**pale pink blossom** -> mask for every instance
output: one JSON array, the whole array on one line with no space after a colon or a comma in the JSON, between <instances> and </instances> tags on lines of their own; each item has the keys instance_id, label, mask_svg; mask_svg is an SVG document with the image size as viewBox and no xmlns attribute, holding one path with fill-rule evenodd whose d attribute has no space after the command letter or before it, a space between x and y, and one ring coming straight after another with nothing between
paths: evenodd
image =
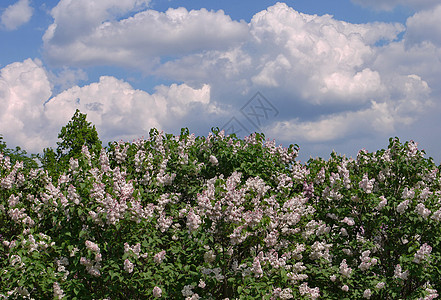
<instances>
[{"instance_id":1,"label":"pale pink blossom","mask_svg":"<svg viewBox=\"0 0 441 300\"><path fill-rule=\"evenodd\" d=\"M348 266L346 262L346 259L343 259L340 265L339 270L340 268L340 273L345 277L349 277L351 275L352 271L353 270L349 267Z\"/></svg>"},{"instance_id":2,"label":"pale pink blossom","mask_svg":"<svg viewBox=\"0 0 441 300\"><path fill-rule=\"evenodd\" d=\"M425 219L431 214L431 211L425 207L426 206L422 203L420 203L416 206L415 210L419 215Z\"/></svg>"},{"instance_id":3,"label":"pale pink blossom","mask_svg":"<svg viewBox=\"0 0 441 300\"><path fill-rule=\"evenodd\" d=\"M61 289L58 283L59 282L54 282L53 285L54 294L54 298L59 299L63 299L61 298L65 297L64 291Z\"/></svg>"},{"instance_id":4,"label":"pale pink blossom","mask_svg":"<svg viewBox=\"0 0 441 300\"><path fill-rule=\"evenodd\" d=\"M402 194L403 199L413 199L415 195L414 189L413 188L409 189L407 188L409 187L405 187Z\"/></svg>"},{"instance_id":5,"label":"pale pink blossom","mask_svg":"<svg viewBox=\"0 0 441 300\"><path fill-rule=\"evenodd\" d=\"M207 263L211 263L215 261L216 257L216 256L213 250L208 250L210 251L205 252L204 257L204 261Z\"/></svg>"},{"instance_id":6,"label":"pale pink blossom","mask_svg":"<svg viewBox=\"0 0 441 300\"><path fill-rule=\"evenodd\" d=\"M97 253L101 251L100 250L99 246L95 243L88 240L86 240L85 243L87 249Z\"/></svg>"},{"instance_id":7,"label":"pale pink blossom","mask_svg":"<svg viewBox=\"0 0 441 300\"><path fill-rule=\"evenodd\" d=\"M206 287L206 284L201 278L198 285L198 287L202 288L202 289Z\"/></svg>"},{"instance_id":8,"label":"pale pink blossom","mask_svg":"<svg viewBox=\"0 0 441 300\"><path fill-rule=\"evenodd\" d=\"M162 296L162 292L161 288L160 288L157 286L156 285L153 289L153 296L156 298L160 298Z\"/></svg>"},{"instance_id":9,"label":"pale pink blossom","mask_svg":"<svg viewBox=\"0 0 441 300\"><path fill-rule=\"evenodd\" d=\"M396 210L401 214L403 214L406 209L407 209L409 204L409 200L405 200L403 201L397 206Z\"/></svg>"},{"instance_id":10,"label":"pale pink blossom","mask_svg":"<svg viewBox=\"0 0 441 300\"><path fill-rule=\"evenodd\" d=\"M258 257L255 257L254 260L252 267L252 271L255 275L255 277L261 277L263 275L263 271L261 267L260 261Z\"/></svg>"},{"instance_id":11,"label":"pale pink blossom","mask_svg":"<svg viewBox=\"0 0 441 300\"><path fill-rule=\"evenodd\" d=\"M193 209L191 209L188 214L187 219L187 227L188 227L190 232L192 232L198 229L202 222L200 216L195 213L194 213Z\"/></svg>"},{"instance_id":12,"label":"pale pink blossom","mask_svg":"<svg viewBox=\"0 0 441 300\"><path fill-rule=\"evenodd\" d=\"M378 210L382 210L387 204L387 199L383 196L378 197L381 199L379 200L381 200L376 208Z\"/></svg>"},{"instance_id":13,"label":"pale pink blossom","mask_svg":"<svg viewBox=\"0 0 441 300\"><path fill-rule=\"evenodd\" d=\"M409 272L409 270L407 270L404 272L402 272L402 268L401 268L400 264L399 264L395 266L394 275L394 277L399 278L403 280L407 280Z\"/></svg>"},{"instance_id":14,"label":"pale pink blossom","mask_svg":"<svg viewBox=\"0 0 441 300\"><path fill-rule=\"evenodd\" d=\"M414 262L418 264L425 260L429 257L432 250L432 247L426 243L424 244L423 244L414 256L413 262Z\"/></svg>"},{"instance_id":15,"label":"pale pink blossom","mask_svg":"<svg viewBox=\"0 0 441 300\"><path fill-rule=\"evenodd\" d=\"M315 299L319 298L320 294L320 291L318 287L312 288L308 287L308 283L306 281L299 286L299 291L302 296L304 295L307 296L311 299Z\"/></svg>"},{"instance_id":16,"label":"pale pink blossom","mask_svg":"<svg viewBox=\"0 0 441 300\"><path fill-rule=\"evenodd\" d=\"M124 270L129 273L132 273L134 268L134 264L132 262L131 263L129 259L125 259L124 264Z\"/></svg>"},{"instance_id":17,"label":"pale pink blossom","mask_svg":"<svg viewBox=\"0 0 441 300\"><path fill-rule=\"evenodd\" d=\"M373 187L375 180L375 178L369 179L367 174L364 174L363 178L359 183L359 187L365 192L369 194L370 193L372 193Z\"/></svg>"},{"instance_id":18,"label":"pale pink blossom","mask_svg":"<svg viewBox=\"0 0 441 300\"><path fill-rule=\"evenodd\" d=\"M378 284L377 282L376 288L379 289L383 289L385 286L385 282L379 282Z\"/></svg>"},{"instance_id":19,"label":"pale pink blossom","mask_svg":"<svg viewBox=\"0 0 441 300\"><path fill-rule=\"evenodd\" d=\"M367 299L371 299L370 298L372 294L371 290L370 289L366 289L365 291L364 289L363 297Z\"/></svg>"},{"instance_id":20,"label":"pale pink blossom","mask_svg":"<svg viewBox=\"0 0 441 300\"><path fill-rule=\"evenodd\" d=\"M216 157L214 155L210 155L209 162L214 165L216 165L214 166L218 165L218 161Z\"/></svg>"},{"instance_id":21,"label":"pale pink blossom","mask_svg":"<svg viewBox=\"0 0 441 300\"><path fill-rule=\"evenodd\" d=\"M355 223L354 219L350 217L345 217L341 222L345 223L350 226L353 226Z\"/></svg>"},{"instance_id":22,"label":"pale pink blossom","mask_svg":"<svg viewBox=\"0 0 441 300\"><path fill-rule=\"evenodd\" d=\"M166 253L166 252L167 251L163 250L154 255L154 259L155 263L159 264L164 260Z\"/></svg>"}]
</instances>

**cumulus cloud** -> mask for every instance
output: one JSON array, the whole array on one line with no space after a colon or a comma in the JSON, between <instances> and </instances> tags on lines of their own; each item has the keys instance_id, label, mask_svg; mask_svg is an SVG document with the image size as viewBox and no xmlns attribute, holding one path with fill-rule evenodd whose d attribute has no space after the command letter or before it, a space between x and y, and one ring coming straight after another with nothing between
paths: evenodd
<instances>
[{"instance_id":1,"label":"cumulus cloud","mask_svg":"<svg viewBox=\"0 0 441 300\"><path fill-rule=\"evenodd\" d=\"M13 63L0 69L0 123L1 133L10 146L19 145L30 152L40 152L44 147L54 146L60 129L66 125L77 109L86 114L89 121L96 125L100 137L103 141L124 140L129 140L147 135L151 128L163 129L168 132L177 131L182 127L184 117L189 119L189 114L197 115L199 119L206 122L215 106L210 100L210 86L204 85L198 88L193 88L185 84L173 84L169 86L162 85L157 87L155 93L151 94L144 91L135 89L128 83L111 76L102 76L98 81L82 87L74 86L53 97L51 78L39 60L28 59L22 62Z\"/></svg>"},{"instance_id":2,"label":"cumulus cloud","mask_svg":"<svg viewBox=\"0 0 441 300\"><path fill-rule=\"evenodd\" d=\"M244 43L228 51L211 51L186 56L163 64L157 71L161 75L186 82L208 82L212 88L212 94L215 99L224 97L224 101L234 105L240 95L249 95L249 92L263 91L282 112L276 121L262 129L274 138L281 138L283 142L318 143L377 134L385 138L411 125L434 107L433 97L438 71L431 69L430 64L439 65L439 47L419 45L411 48L405 46L406 40L398 40L398 35L407 29L403 25L382 23L354 24L337 20L328 15L321 16L301 14L281 2L255 15L250 22L250 35ZM236 97L225 97L236 92Z\"/></svg>"},{"instance_id":3,"label":"cumulus cloud","mask_svg":"<svg viewBox=\"0 0 441 300\"><path fill-rule=\"evenodd\" d=\"M252 89L269 88L276 88L298 96L299 101L312 102L318 104L326 102L368 102L370 98L381 95L383 88L379 73L369 68L369 64L375 59L375 43L381 40L389 41L394 40L405 28L399 24L374 23L370 24L353 24L336 20L328 15L321 16L302 14L282 3L279 3L255 15L249 25L251 32L243 44L227 51L209 51L187 56L165 63L158 68L157 73L174 79L196 81L205 79L213 83L213 87L223 82L241 92L245 92ZM221 86L221 91L229 87Z\"/></svg>"},{"instance_id":4,"label":"cumulus cloud","mask_svg":"<svg viewBox=\"0 0 441 300\"><path fill-rule=\"evenodd\" d=\"M0 17L0 22L5 29L10 30L14 30L26 23L31 19L33 13L33 9L30 5L29 0L20 0L15 3L9 6L4 10Z\"/></svg>"},{"instance_id":5,"label":"cumulus cloud","mask_svg":"<svg viewBox=\"0 0 441 300\"><path fill-rule=\"evenodd\" d=\"M364 7L370 7L375 10L379 10L390 11L399 6L403 6L411 8L416 10L423 9L431 8L439 4L439 0L386 0L388 1L380 0L351 0L352 2L360 5Z\"/></svg>"},{"instance_id":6,"label":"cumulus cloud","mask_svg":"<svg viewBox=\"0 0 441 300\"><path fill-rule=\"evenodd\" d=\"M169 9L164 13L152 10L145 10L137 13L130 17L117 19L110 13L116 11L129 11L137 7L139 1L94 1L97 7L90 9L90 1L83 0L74 2L68 1L62 1L51 11L55 21L47 30L43 38L47 58L53 63L86 66L100 64L122 65L149 69L160 61L161 57L174 56L194 52L218 49L226 49L242 40L248 29L246 24L233 21L222 11L209 11L205 9L188 11L184 8Z\"/></svg>"},{"instance_id":7,"label":"cumulus cloud","mask_svg":"<svg viewBox=\"0 0 441 300\"><path fill-rule=\"evenodd\" d=\"M0 70L0 123L1 133L10 145L18 145L29 150L34 150L41 147L39 145L46 145L46 141L43 134L46 121L42 118L44 102L51 96L51 85L40 60L36 60L28 59L22 62L17 62L6 66Z\"/></svg>"},{"instance_id":8,"label":"cumulus cloud","mask_svg":"<svg viewBox=\"0 0 441 300\"><path fill-rule=\"evenodd\" d=\"M50 62L69 66L56 75L46 75L52 86L65 84L65 90L55 96L45 96L49 101L43 106L40 118L53 136L64 126L77 108L88 114L88 118L96 125L103 140L132 139L146 134L152 126L169 132L184 127L209 129L213 126L220 126L234 116L241 115L240 108L258 91L262 92L280 113L262 128L246 128L265 132L267 136L284 143L296 143L316 146L336 142L351 144L351 140L376 136L383 140L423 120L428 113L441 109L434 100L441 94L438 82L441 75L440 44L438 31L422 32L428 28L437 24L438 8L417 13L405 25L393 23L354 24L337 20L328 14L323 16L302 14L282 3L278 3L256 14L248 24L233 21L221 11L170 9L165 12L144 9L148 1L122 1L123 7L112 1L95 1L96 9L87 16L87 1L80 0L76 2L62 1L52 12L55 21L46 32L44 39L44 51ZM103 76L97 81L84 86L77 86L84 73L76 67L97 64L135 67L149 75L156 75L178 84L156 86L154 94L135 89L129 83L111 76ZM75 18L86 20L72 29L68 25ZM68 15L72 5L84 13Z\"/></svg>"},{"instance_id":9,"label":"cumulus cloud","mask_svg":"<svg viewBox=\"0 0 441 300\"><path fill-rule=\"evenodd\" d=\"M130 140L147 134L152 127L168 131L179 129L183 119L191 112L200 116L209 109L210 95L210 87L205 85L198 89L193 88L185 84L166 86L158 86L156 93L150 94L141 90L134 89L129 83L110 76L102 76L99 81L82 87L76 86L61 93L51 99L45 106L45 116L52 121L57 129L65 125L77 109L87 114L88 118L97 128L102 139L107 141L116 140Z\"/></svg>"},{"instance_id":10,"label":"cumulus cloud","mask_svg":"<svg viewBox=\"0 0 441 300\"><path fill-rule=\"evenodd\" d=\"M406 23L407 29L405 37L407 43L411 44L429 42L427 43L432 43L439 48L441 45L441 25L440 21L441 17L441 4L432 9L421 11L416 13L412 16L408 18Z\"/></svg>"},{"instance_id":11,"label":"cumulus cloud","mask_svg":"<svg viewBox=\"0 0 441 300\"><path fill-rule=\"evenodd\" d=\"M270 135L280 137L284 140L303 140L307 142L325 142L346 138L353 138L358 136L383 135L390 135L394 133L399 126L412 124L418 118L419 114L424 112L434 104L430 98L430 94L431 90L426 82L422 80L419 76L413 74L406 76L402 76L391 85L391 93L395 94L395 98L387 101L379 102L372 100L369 108L353 111L348 111L336 114L329 114L324 116L320 116L318 120L312 121L302 121L297 118L281 122L275 122L267 131Z\"/></svg>"}]
</instances>

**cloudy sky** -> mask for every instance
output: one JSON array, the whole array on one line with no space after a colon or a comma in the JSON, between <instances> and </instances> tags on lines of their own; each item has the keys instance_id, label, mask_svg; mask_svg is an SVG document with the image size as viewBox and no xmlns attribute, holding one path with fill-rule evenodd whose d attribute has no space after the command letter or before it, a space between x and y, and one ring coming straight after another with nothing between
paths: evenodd
<instances>
[{"instance_id":1,"label":"cloudy sky","mask_svg":"<svg viewBox=\"0 0 441 300\"><path fill-rule=\"evenodd\" d=\"M403 141L414 139L438 165L441 161L441 8L440 0L294 0L282 2L259 0L252 1L166 0L18 0L2 0L0 4L0 133L10 148L18 145L32 153L41 152L44 147L55 147L60 128L67 124L78 107L96 127L103 143L118 140L128 141L148 135L152 127L177 135L184 126L197 135L207 136L213 126L242 137L256 131L284 146L297 143L300 147L299 161L305 162L310 156L328 158L333 149L338 153L354 157L361 148L373 151L388 147L388 138L397 136Z\"/></svg>"}]
</instances>

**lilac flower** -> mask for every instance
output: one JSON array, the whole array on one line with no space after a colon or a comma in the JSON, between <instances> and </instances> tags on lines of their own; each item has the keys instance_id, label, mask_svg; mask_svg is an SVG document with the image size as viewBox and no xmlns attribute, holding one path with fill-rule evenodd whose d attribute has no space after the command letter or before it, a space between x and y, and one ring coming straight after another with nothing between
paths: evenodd
<instances>
[{"instance_id":1,"label":"lilac flower","mask_svg":"<svg viewBox=\"0 0 441 300\"><path fill-rule=\"evenodd\" d=\"M160 288L156 286L153 289L153 296L156 298L160 298L162 296L162 292L161 288Z\"/></svg>"},{"instance_id":2,"label":"lilac flower","mask_svg":"<svg viewBox=\"0 0 441 300\"><path fill-rule=\"evenodd\" d=\"M129 259L125 259L124 264L124 270L129 273L132 273L134 268L134 264L130 262L130 260Z\"/></svg>"},{"instance_id":3,"label":"lilac flower","mask_svg":"<svg viewBox=\"0 0 441 300\"><path fill-rule=\"evenodd\" d=\"M155 263L159 264L164 260L166 253L166 252L167 251L163 250L158 253L154 255L154 259Z\"/></svg>"}]
</instances>

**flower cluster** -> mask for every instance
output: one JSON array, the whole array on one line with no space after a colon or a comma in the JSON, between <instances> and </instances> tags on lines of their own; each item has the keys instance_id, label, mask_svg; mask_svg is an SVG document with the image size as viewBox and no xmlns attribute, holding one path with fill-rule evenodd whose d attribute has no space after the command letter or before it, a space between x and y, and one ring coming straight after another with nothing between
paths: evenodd
<instances>
[{"instance_id":1,"label":"flower cluster","mask_svg":"<svg viewBox=\"0 0 441 300\"><path fill-rule=\"evenodd\" d=\"M392 138L388 149L372 153L362 149L354 160L332 154L330 160L312 159L306 164L295 161L297 147L284 148L258 134L239 140L218 130L204 138L198 138L183 131L180 136L164 135L152 129L149 138L136 140L131 143L118 142L96 152L83 146L80 157L71 158L67 167L53 180L44 169L25 169L21 163L13 163L0 153L0 254L7 258L0 266L0 297L68 298L72 297L96 299L115 298L213 299L222 298L307 299L371 298L378 299L407 298L417 294L422 299L435 299L441 287L441 277L436 266L440 264L441 208L441 188L439 171L431 160L426 160L413 142L403 144Z\"/></svg>"}]
</instances>

